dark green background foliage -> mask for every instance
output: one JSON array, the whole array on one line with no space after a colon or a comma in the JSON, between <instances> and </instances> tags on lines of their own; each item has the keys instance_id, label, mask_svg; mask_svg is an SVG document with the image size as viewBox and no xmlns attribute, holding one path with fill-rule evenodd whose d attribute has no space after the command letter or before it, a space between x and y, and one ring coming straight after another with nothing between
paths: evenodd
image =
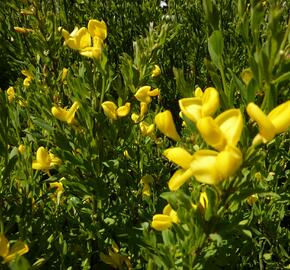
<instances>
[{"instance_id":1,"label":"dark green background foliage","mask_svg":"<svg viewBox=\"0 0 290 270\"><path fill-rule=\"evenodd\" d=\"M254 101L267 112L290 97L290 48L289 1L219 0L212 1L168 0L168 7L160 8L160 1L99 0L0 0L0 230L10 240L23 239L31 251L8 267L12 269L38 269L112 269L99 259L102 251L105 255L114 242L120 246L120 254L129 257L134 269L290 269L289 186L289 131L277 136L275 140L254 150L249 147L257 130L244 112L247 104ZM170 109L174 117L178 132L184 136L178 146L191 149L206 147L193 125L183 128L179 116L178 99L192 96L196 86L203 88L213 86L219 91L221 98L221 112L231 107L242 108L245 125L240 144L244 157L243 166L234 179L217 188L198 184L194 180L174 194L168 192L167 182L176 168L162 157L163 150L176 144L158 133L155 139L142 136L138 125L133 123L129 116L110 122L101 109L101 103L109 99L119 105L130 102L133 112L139 113L139 104L133 95L144 84L160 89L161 96L153 99L145 120L152 124L155 114L164 109ZM58 30L60 26L72 32L75 26L86 27L90 19L104 20L109 28L102 59L98 60L89 59L63 45L63 38ZM176 209L185 226L174 225L172 230L157 232L149 227L153 215L161 212L167 201ZM63 163L49 174L31 169L31 165L39 146L44 146L61 159ZM71 126L54 118L51 114L51 106L69 107L77 99L81 105L77 113L77 126ZM209 207L205 212L192 210L191 202L198 203L200 191L205 191L209 198ZM51 199L55 192L48 185L63 178L64 191L59 205ZM143 197L140 180L146 174L153 175L152 196ZM30 70L34 77L29 87L23 87L22 69ZM9 103L5 92L9 86L14 86L16 94L15 102ZM251 70L252 80L248 83L244 82L241 74L246 68ZM150 76L155 63L161 67L161 75L155 79ZM14 26L34 29L33 33L22 34L15 31ZM245 201L252 194L258 194L258 201L251 206ZM16 148L22 143L26 146L25 154L21 155ZM63 68L69 69L65 83L61 78ZM22 10L31 11L32 15L21 15ZM6 269L8 265L0 264L0 268ZM131 158L123 155L126 149Z\"/></svg>"}]
</instances>

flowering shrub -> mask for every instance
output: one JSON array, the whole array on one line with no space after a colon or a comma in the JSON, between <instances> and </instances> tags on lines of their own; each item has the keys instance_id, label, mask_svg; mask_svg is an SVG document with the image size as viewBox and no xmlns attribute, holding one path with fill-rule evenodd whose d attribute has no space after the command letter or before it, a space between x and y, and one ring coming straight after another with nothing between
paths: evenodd
<instances>
[{"instance_id":1,"label":"flowering shrub","mask_svg":"<svg viewBox=\"0 0 290 270\"><path fill-rule=\"evenodd\" d=\"M145 1L141 4L133 1L59 1L11 0L0 4L0 63L1 76L0 85L0 253L1 267L13 269L229 269L235 268L252 269L288 269L290 264L289 255L289 128L290 124L289 25L287 19L288 1L202 1L194 4L190 1Z\"/></svg>"}]
</instances>

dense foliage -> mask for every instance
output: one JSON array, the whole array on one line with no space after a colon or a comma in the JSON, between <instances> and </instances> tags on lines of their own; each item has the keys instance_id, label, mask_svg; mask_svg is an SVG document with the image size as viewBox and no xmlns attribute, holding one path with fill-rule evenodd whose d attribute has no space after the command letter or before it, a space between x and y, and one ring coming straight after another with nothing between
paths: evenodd
<instances>
[{"instance_id":1,"label":"dense foliage","mask_svg":"<svg viewBox=\"0 0 290 270\"><path fill-rule=\"evenodd\" d=\"M289 145L290 107L290 2L281 0L221 0L209 1L170 0L166 1L96 0L0 0L0 245L1 269L240 269L290 269Z\"/></svg>"}]
</instances>

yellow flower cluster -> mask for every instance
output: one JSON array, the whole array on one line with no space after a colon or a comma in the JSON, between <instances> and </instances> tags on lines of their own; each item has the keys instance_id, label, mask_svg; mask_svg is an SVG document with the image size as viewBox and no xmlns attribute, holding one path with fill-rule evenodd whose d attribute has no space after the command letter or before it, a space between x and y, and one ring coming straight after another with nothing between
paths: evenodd
<instances>
[{"instance_id":1,"label":"yellow flower cluster","mask_svg":"<svg viewBox=\"0 0 290 270\"><path fill-rule=\"evenodd\" d=\"M70 48L79 51L81 55L92 58L98 59L101 55L102 50L103 46L103 43L107 36L107 26L105 22L91 19L93 20L89 21L87 29L86 27L79 28L77 27L70 33L66 30L60 27L61 32L64 39L64 45L66 45Z\"/></svg>"},{"instance_id":2,"label":"yellow flower cluster","mask_svg":"<svg viewBox=\"0 0 290 270\"><path fill-rule=\"evenodd\" d=\"M242 153L236 146L240 138L243 126L243 119L240 110L236 109L227 110L214 119L211 117L219 107L219 95L216 89L211 87L206 89L204 93L199 87L195 92L195 97L178 100L182 114L192 121L196 122L196 126L204 140L217 151L205 149L199 150L192 155L183 148L178 147L167 149L162 155L182 168L176 171L168 182L169 188L172 192L180 188L190 177L194 176L196 180L202 183L217 185L222 181L235 173L242 163ZM156 116L155 120L158 124L158 128L167 136L177 140L176 131L173 119L167 121L171 124L164 128L166 121L161 117L164 112ZM171 114L167 110L166 114Z\"/></svg>"},{"instance_id":3,"label":"yellow flower cluster","mask_svg":"<svg viewBox=\"0 0 290 270\"><path fill-rule=\"evenodd\" d=\"M142 135L151 137L152 139L154 136L154 132L155 126L153 123L149 124L145 121L143 119L148 110L148 106L151 102L152 101L152 97L158 96L160 95L160 91L158 88L154 89L151 90L151 86L144 86L139 88L135 94L135 98L140 102L140 114L133 113L131 116L131 120L132 119L134 123L139 123L140 130Z\"/></svg>"}]
</instances>

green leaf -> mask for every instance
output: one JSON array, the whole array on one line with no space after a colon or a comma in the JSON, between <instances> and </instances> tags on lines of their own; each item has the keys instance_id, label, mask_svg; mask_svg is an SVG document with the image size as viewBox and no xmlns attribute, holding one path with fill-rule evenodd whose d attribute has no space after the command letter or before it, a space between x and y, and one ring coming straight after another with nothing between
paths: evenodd
<instances>
[{"instance_id":1,"label":"green leaf","mask_svg":"<svg viewBox=\"0 0 290 270\"><path fill-rule=\"evenodd\" d=\"M217 30L211 34L211 35L208 40L208 47L209 53L214 64L220 69L222 68L222 57L224 46L224 42L223 37L221 31Z\"/></svg>"},{"instance_id":2,"label":"green leaf","mask_svg":"<svg viewBox=\"0 0 290 270\"><path fill-rule=\"evenodd\" d=\"M43 120L39 118L34 116L30 116L31 119L35 125L39 126L39 127L51 132L52 130L53 132L54 128L48 124Z\"/></svg>"}]
</instances>

